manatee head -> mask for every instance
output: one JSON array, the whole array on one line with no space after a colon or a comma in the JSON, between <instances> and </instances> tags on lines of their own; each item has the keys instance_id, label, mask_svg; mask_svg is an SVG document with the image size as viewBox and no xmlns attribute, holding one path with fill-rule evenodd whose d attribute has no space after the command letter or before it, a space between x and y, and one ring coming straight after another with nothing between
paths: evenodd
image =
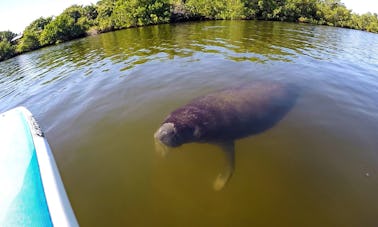
<instances>
[{"instance_id":1,"label":"manatee head","mask_svg":"<svg viewBox=\"0 0 378 227\"><path fill-rule=\"evenodd\" d=\"M164 122L160 127L155 133L154 135L156 151L164 156L168 153L169 149L172 148L180 146L185 143L192 142L195 136L195 135L193 127L189 127L188 125L177 124L170 122Z\"/></svg>"},{"instance_id":2,"label":"manatee head","mask_svg":"<svg viewBox=\"0 0 378 227\"><path fill-rule=\"evenodd\" d=\"M158 140L166 146L171 147L176 147L180 145L181 145L180 140L180 138L177 133L179 133L178 132L173 123L163 123L159 129L155 132L154 137L157 141Z\"/></svg>"},{"instance_id":3,"label":"manatee head","mask_svg":"<svg viewBox=\"0 0 378 227\"><path fill-rule=\"evenodd\" d=\"M157 152L164 156L168 153L170 148L179 146L181 145L180 138L177 133L177 129L176 129L174 124L172 123L163 123L160 127L155 133L154 135L155 143L155 147Z\"/></svg>"}]
</instances>

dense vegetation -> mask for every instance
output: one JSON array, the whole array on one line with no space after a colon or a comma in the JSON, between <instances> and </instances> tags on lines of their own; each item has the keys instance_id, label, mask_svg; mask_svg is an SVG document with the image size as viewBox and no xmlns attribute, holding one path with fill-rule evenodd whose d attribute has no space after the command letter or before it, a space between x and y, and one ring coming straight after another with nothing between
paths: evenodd
<instances>
[{"instance_id":1,"label":"dense vegetation","mask_svg":"<svg viewBox=\"0 0 378 227\"><path fill-rule=\"evenodd\" d=\"M16 54L14 45L11 45L11 41L16 35L16 34L9 31L2 31L4 32L0 32L0 61L6 59L7 59L15 55Z\"/></svg>"},{"instance_id":2,"label":"dense vegetation","mask_svg":"<svg viewBox=\"0 0 378 227\"><path fill-rule=\"evenodd\" d=\"M338 0L99 0L96 5L82 6L74 5L68 8L57 17L39 18L26 27L22 37L18 42L10 41L17 35L9 31L0 32L0 61L21 53L37 49L47 45L59 43L93 34L132 27L163 23L193 20L244 19L271 20L309 23L349 28L378 33L378 15L369 13L359 15L351 12Z\"/></svg>"}]
</instances>

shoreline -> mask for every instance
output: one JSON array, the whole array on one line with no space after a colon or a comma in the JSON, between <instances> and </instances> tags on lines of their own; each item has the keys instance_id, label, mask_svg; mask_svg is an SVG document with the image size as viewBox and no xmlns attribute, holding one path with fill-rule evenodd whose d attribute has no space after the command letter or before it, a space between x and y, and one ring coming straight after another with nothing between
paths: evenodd
<instances>
[{"instance_id":1,"label":"shoreline","mask_svg":"<svg viewBox=\"0 0 378 227\"><path fill-rule=\"evenodd\" d=\"M312 1L321 5L311 5L311 12L299 12L294 13L291 8L281 9L279 13L271 12L267 9L257 9L256 6L246 4L243 9L238 8L236 9L228 4L218 9L213 6L201 3L185 3L185 1L166 1L155 1L154 5L141 5L137 2L135 6L129 5L123 5L129 7L120 11L116 6L109 6L107 1L99 1L96 5L84 6L74 5L65 9L58 17L39 18L26 27L22 35L18 40L6 39L0 40L0 62L20 55L29 52L46 47L90 36L127 29L141 27L163 24L178 24L202 21L225 20L241 20L272 21L294 23L302 23L314 25L319 25L352 29L374 33L378 33L378 15L369 13L361 15L353 13L343 5L336 5L321 3L316 0ZM327 9L336 10L344 10L341 14L335 16L348 16L345 18L336 18L330 17L326 13ZM309 10L310 5L301 7L297 6L296 10ZM0 32L1 33L8 33L14 37L17 35L9 31ZM100 7L114 7L105 10ZM141 6L144 10L141 14L139 11ZM149 9L150 6L156 7L153 9ZM156 2L161 5L155 6ZM288 7L285 4L281 7Z\"/></svg>"}]
</instances>

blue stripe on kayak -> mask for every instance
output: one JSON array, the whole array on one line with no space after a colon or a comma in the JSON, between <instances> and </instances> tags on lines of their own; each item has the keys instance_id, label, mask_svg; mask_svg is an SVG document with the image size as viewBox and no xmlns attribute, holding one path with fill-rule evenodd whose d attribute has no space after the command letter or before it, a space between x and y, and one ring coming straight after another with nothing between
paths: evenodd
<instances>
[{"instance_id":1,"label":"blue stripe on kayak","mask_svg":"<svg viewBox=\"0 0 378 227\"><path fill-rule=\"evenodd\" d=\"M19 118L22 121L23 131L20 135L20 143L26 143L28 150L14 151L15 152L22 152L27 156L31 156L30 162L26 170L22 186L20 191L14 199L11 204L6 215L4 226L53 226L52 223L42 183L36 152L29 127L24 115L19 111Z\"/></svg>"}]
</instances>

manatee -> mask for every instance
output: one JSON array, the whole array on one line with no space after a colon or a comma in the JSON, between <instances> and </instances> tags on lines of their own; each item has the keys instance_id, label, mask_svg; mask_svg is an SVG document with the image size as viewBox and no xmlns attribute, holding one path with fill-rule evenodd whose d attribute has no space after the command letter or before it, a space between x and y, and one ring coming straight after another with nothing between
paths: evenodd
<instances>
[{"instance_id":1,"label":"manatee","mask_svg":"<svg viewBox=\"0 0 378 227\"><path fill-rule=\"evenodd\" d=\"M215 190L219 190L223 188L230 178L234 170L234 153L235 148L234 141L241 138L257 134L271 128L281 120L289 111L295 103L298 96L298 89L294 86L277 82L271 82L264 81L223 89L194 99L187 104L175 110L168 115L162 123L159 129L155 132L154 137L157 151L164 155L168 152L169 148L175 148L187 143L197 142L200 143L209 143L219 145L224 154L227 161L225 167L217 177L213 185Z\"/></svg>"}]
</instances>

